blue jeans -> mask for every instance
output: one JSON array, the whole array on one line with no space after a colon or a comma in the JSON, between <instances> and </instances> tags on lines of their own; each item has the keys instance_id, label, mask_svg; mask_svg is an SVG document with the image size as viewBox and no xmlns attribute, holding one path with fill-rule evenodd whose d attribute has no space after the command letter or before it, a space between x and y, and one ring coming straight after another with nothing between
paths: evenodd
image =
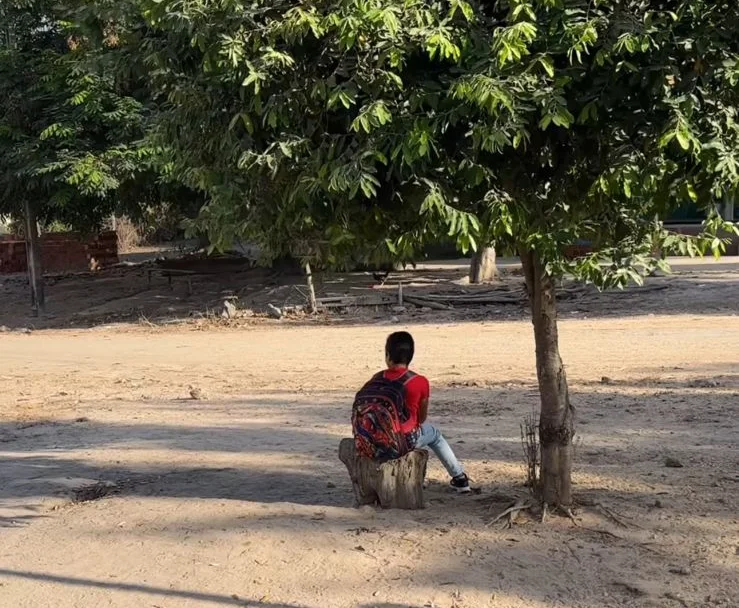
<instances>
[{"instance_id":1,"label":"blue jeans","mask_svg":"<svg viewBox=\"0 0 739 608\"><path fill-rule=\"evenodd\" d=\"M416 432L416 436L414 446L415 449L430 448L441 462L451 477L456 477L462 475L464 471L448 443L439 430L431 424L426 422L422 424Z\"/></svg>"}]
</instances>

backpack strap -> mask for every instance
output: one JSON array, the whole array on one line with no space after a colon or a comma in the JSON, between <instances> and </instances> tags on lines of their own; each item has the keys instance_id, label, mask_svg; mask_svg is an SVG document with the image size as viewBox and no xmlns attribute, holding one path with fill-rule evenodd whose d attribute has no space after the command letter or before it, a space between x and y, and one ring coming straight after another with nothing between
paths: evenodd
<instances>
[{"instance_id":1,"label":"backpack strap","mask_svg":"<svg viewBox=\"0 0 739 608\"><path fill-rule=\"evenodd\" d=\"M403 384L403 386L407 385L411 380L417 376L417 374L409 370L408 370L397 380Z\"/></svg>"},{"instance_id":2,"label":"backpack strap","mask_svg":"<svg viewBox=\"0 0 739 608\"><path fill-rule=\"evenodd\" d=\"M407 369L404 374L395 380L393 382L400 382L404 386L411 380L417 376L417 374ZM369 382L386 379L385 374L387 370L383 370L374 375Z\"/></svg>"}]
</instances>

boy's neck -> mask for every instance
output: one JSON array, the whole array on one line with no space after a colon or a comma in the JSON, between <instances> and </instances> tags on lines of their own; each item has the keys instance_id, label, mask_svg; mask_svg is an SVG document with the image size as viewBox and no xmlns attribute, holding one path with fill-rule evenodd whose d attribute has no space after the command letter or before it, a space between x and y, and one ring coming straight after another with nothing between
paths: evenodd
<instances>
[{"instance_id":1,"label":"boy's neck","mask_svg":"<svg viewBox=\"0 0 739 608\"><path fill-rule=\"evenodd\" d=\"M405 364L399 364L391 363L388 368L390 370L396 370L407 369L409 365Z\"/></svg>"}]
</instances>

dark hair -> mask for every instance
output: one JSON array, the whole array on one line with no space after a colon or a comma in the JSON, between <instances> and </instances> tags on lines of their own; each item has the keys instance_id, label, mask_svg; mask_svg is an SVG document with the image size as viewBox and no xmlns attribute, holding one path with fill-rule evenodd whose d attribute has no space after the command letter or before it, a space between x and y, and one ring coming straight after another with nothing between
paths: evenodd
<instances>
[{"instance_id":1,"label":"dark hair","mask_svg":"<svg viewBox=\"0 0 739 608\"><path fill-rule=\"evenodd\" d=\"M404 332L395 332L388 336L386 343L386 355L391 363L401 365L408 365L412 361L414 354L414 340L410 333Z\"/></svg>"}]
</instances>

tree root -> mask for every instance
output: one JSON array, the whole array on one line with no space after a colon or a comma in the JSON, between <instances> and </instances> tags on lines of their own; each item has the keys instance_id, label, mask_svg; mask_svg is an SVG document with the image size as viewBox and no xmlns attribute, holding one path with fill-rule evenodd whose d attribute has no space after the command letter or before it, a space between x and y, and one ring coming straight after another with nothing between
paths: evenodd
<instances>
[{"instance_id":1,"label":"tree root","mask_svg":"<svg viewBox=\"0 0 739 608\"><path fill-rule=\"evenodd\" d=\"M512 525L516 515L521 511L530 509L532 505L526 502L517 501L515 504L505 510L492 520L486 524L486 527L490 527L507 516L509 517L505 527L509 529Z\"/></svg>"},{"instance_id":2,"label":"tree root","mask_svg":"<svg viewBox=\"0 0 739 608\"><path fill-rule=\"evenodd\" d=\"M575 526L579 526L579 525L572 511L571 507L569 507L558 505L551 509L547 503L543 503L540 518L540 523L545 523L552 513L559 513L568 518Z\"/></svg>"},{"instance_id":3,"label":"tree root","mask_svg":"<svg viewBox=\"0 0 739 608\"><path fill-rule=\"evenodd\" d=\"M620 540L625 540L624 538L614 533L604 529L597 528L581 527L581 529L595 533L611 537Z\"/></svg>"},{"instance_id":4,"label":"tree root","mask_svg":"<svg viewBox=\"0 0 739 608\"><path fill-rule=\"evenodd\" d=\"M558 511L560 512L569 518L576 527L580 527L570 507L558 506Z\"/></svg>"},{"instance_id":5,"label":"tree root","mask_svg":"<svg viewBox=\"0 0 739 608\"><path fill-rule=\"evenodd\" d=\"M632 527L641 528L641 527L634 523L629 523L625 521L623 517L618 515L602 503L591 499L583 499L578 501L579 504L585 507L590 507L595 509L606 518L610 520L618 526L627 529Z\"/></svg>"},{"instance_id":6,"label":"tree root","mask_svg":"<svg viewBox=\"0 0 739 608\"><path fill-rule=\"evenodd\" d=\"M594 505L598 510L600 512L617 525L623 528L628 528L631 526L600 502Z\"/></svg>"},{"instance_id":7,"label":"tree root","mask_svg":"<svg viewBox=\"0 0 739 608\"><path fill-rule=\"evenodd\" d=\"M581 560L574 549L573 549L571 545L565 543L565 545L568 549L573 557L578 563L578 564L582 564Z\"/></svg>"}]
</instances>

